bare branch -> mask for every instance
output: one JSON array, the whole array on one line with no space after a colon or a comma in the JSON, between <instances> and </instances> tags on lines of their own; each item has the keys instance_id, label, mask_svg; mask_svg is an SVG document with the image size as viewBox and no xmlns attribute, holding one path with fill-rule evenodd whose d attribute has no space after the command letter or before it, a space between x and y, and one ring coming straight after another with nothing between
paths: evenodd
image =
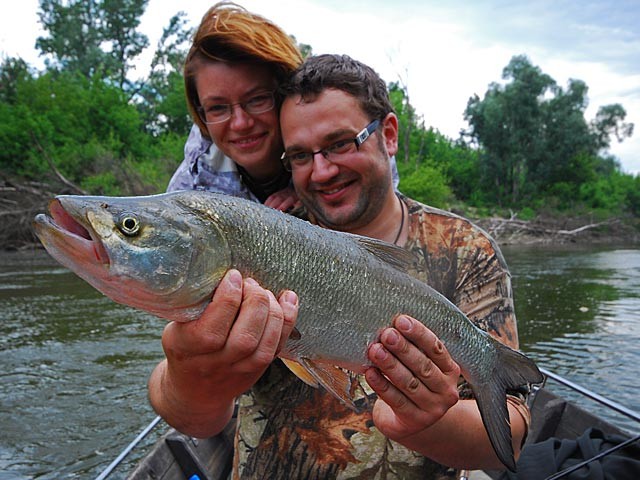
<instances>
[{"instance_id":1,"label":"bare branch","mask_svg":"<svg viewBox=\"0 0 640 480\"><path fill-rule=\"evenodd\" d=\"M40 151L54 173L59 180L66 186L70 188L74 191L83 195L88 195L88 192L84 190L66 178L62 174L56 167L53 161L46 151L42 146L37 137L35 133L31 129L30 134L35 146Z\"/></svg>"}]
</instances>

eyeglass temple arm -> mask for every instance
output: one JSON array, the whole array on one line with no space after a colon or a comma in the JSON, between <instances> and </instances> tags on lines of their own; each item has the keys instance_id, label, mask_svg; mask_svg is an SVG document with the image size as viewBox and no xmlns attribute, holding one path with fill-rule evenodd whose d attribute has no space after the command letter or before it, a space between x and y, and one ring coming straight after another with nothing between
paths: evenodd
<instances>
[{"instance_id":1,"label":"eyeglass temple arm","mask_svg":"<svg viewBox=\"0 0 640 480\"><path fill-rule=\"evenodd\" d=\"M358 147L364 143L371 134L375 131L381 121L377 120L372 122L360 132L356 136L356 144Z\"/></svg>"}]
</instances>

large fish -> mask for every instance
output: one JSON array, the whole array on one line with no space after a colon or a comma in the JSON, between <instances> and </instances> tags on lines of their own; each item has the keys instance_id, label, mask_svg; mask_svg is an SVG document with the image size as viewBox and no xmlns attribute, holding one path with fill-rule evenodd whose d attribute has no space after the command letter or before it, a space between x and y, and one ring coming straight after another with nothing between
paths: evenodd
<instances>
[{"instance_id":1,"label":"large fish","mask_svg":"<svg viewBox=\"0 0 640 480\"><path fill-rule=\"evenodd\" d=\"M50 217L40 213L34 221L36 233L51 256L116 302L136 307L167 319L183 322L197 318L209 302L213 291L227 270L234 268L276 293L288 288L298 293L300 306L296 330L280 355L294 371L303 368L305 381L322 385L347 404L354 406L344 382L339 381L337 366L362 373L368 363L366 349L398 313L410 314L431 329L444 343L473 389L488 435L500 460L511 470L515 469L505 391L525 384L541 382L542 375L530 359L500 343L471 323L457 307L429 286L406 273L411 257L405 250L373 239L327 230L261 205L232 197L205 192L179 192L145 197L105 197L59 196L50 203Z\"/></svg>"}]
</instances>

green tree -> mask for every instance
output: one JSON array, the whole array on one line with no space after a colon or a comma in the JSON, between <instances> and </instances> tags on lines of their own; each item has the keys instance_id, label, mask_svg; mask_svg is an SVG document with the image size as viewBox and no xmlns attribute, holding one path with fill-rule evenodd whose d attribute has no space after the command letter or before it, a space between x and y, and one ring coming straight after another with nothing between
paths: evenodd
<instances>
[{"instance_id":1,"label":"green tree","mask_svg":"<svg viewBox=\"0 0 640 480\"><path fill-rule=\"evenodd\" d=\"M303 58L307 58L313 54L313 51L311 46L307 44L298 42L296 37L294 35L290 35L290 37L296 45L301 54Z\"/></svg>"},{"instance_id":2,"label":"green tree","mask_svg":"<svg viewBox=\"0 0 640 480\"><path fill-rule=\"evenodd\" d=\"M423 203L441 208L446 208L451 201L453 196L445 174L442 170L431 162L424 162L417 167L402 163L398 164L400 179L399 190L405 194Z\"/></svg>"},{"instance_id":3,"label":"green tree","mask_svg":"<svg viewBox=\"0 0 640 480\"><path fill-rule=\"evenodd\" d=\"M140 24L140 19L146 8L148 0L102 0L102 44L108 46L108 73L112 75L122 90L127 83L127 73L133 66L133 62L149 44L147 36L137 31Z\"/></svg>"},{"instance_id":4,"label":"green tree","mask_svg":"<svg viewBox=\"0 0 640 480\"><path fill-rule=\"evenodd\" d=\"M475 193L477 189L478 167L478 151L468 147L463 141L454 141L432 128L425 128L424 122L410 103L406 88L392 82L388 87L392 104L398 117L399 129L399 149L396 156L400 179L399 190L425 203L445 209L452 204L456 198L460 200L477 199Z\"/></svg>"},{"instance_id":5,"label":"green tree","mask_svg":"<svg viewBox=\"0 0 640 480\"><path fill-rule=\"evenodd\" d=\"M193 31L187 27L185 12L179 12L171 18L158 43L151 65L150 73L147 80L138 92L139 101L138 105L145 121L146 129L154 135L171 132L181 135L187 135L192 124L186 104L182 68L189 46Z\"/></svg>"},{"instance_id":6,"label":"green tree","mask_svg":"<svg viewBox=\"0 0 640 480\"><path fill-rule=\"evenodd\" d=\"M25 61L19 58L5 58L0 66L0 101L4 103L15 104L18 100L18 86L32 77L33 73Z\"/></svg>"},{"instance_id":7,"label":"green tree","mask_svg":"<svg viewBox=\"0 0 640 480\"><path fill-rule=\"evenodd\" d=\"M415 108L411 105L409 97L408 88L398 82L394 82L389 85L390 98L398 117L399 123L398 142L399 150L396 156L397 160L406 164L412 160L416 168L419 164L423 155L424 139L423 135L425 131L424 124L416 113Z\"/></svg>"},{"instance_id":8,"label":"green tree","mask_svg":"<svg viewBox=\"0 0 640 480\"><path fill-rule=\"evenodd\" d=\"M545 191L547 187L562 182L573 185L574 189L593 175L593 164L598 150L584 116L588 103L587 96L588 88L584 82L571 79L566 90L556 86L553 90L553 96L539 103L543 115L540 119L539 146L528 158L528 171L527 182L538 191Z\"/></svg>"},{"instance_id":9,"label":"green tree","mask_svg":"<svg viewBox=\"0 0 640 480\"><path fill-rule=\"evenodd\" d=\"M588 86L580 80L571 79L566 89L559 87L553 79L531 63L525 56L515 56L503 71L504 84L492 83L482 100L477 96L470 98L464 115L471 128L466 133L471 143L481 147L480 162L481 182L485 189L494 192L494 199L498 204L517 207L545 195L560 196L561 201L576 201L581 185L592 182L597 173L611 167L610 160L598 156L602 150L608 148L610 136L614 134L621 140L631 135L634 126L623 122L627 112L618 104L601 107L595 120L589 124L584 116L588 101Z\"/></svg>"},{"instance_id":10,"label":"green tree","mask_svg":"<svg viewBox=\"0 0 640 480\"><path fill-rule=\"evenodd\" d=\"M100 49L101 40L97 20L97 4L95 0L85 1L76 1L66 4L58 0L40 0L40 9L38 13L43 28L48 32L48 36L39 37L36 42L36 46L46 58L46 64L48 68L75 70L82 72L87 78L96 73L104 73L105 53Z\"/></svg>"},{"instance_id":11,"label":"green tree","mask_svg":"<svg viewBox=\"0 0 640 480\"><path fill-rule=\"evenodd\" d=\"M132 67L135 59L148 44L148 37L136 31L149 0L50 0L40 0L39 19L48 35L37 39L36 46L47 58L47 67L81 72L87 78L97 75L111 80L121 88L128 86L127 73Z\"/></svg>"},{"instance_id":12,"label":"green tree","mask_svg":"<svg viewBox=\"0 0 640 480\"><path fill-rule=\"evenodd\" d=\"M156 141L144 131L138 109L127 100L127 94L115 86L96 78L88 79L78 72L64 72L50 71L39 76L20 75L15 82L10 101L0 100L0 166L3 172L33 180L44 181L55 171L72 183L94 193L125 194L157 192L164 189L170 171L180 157L175 150L168 151L166 143ZM0 79L8 78L6 66L14 63L8 62L0 71Z\"/></svg>"},{"instance_id":13,"label":"green tree","mask_svg":"<svg viewBox=\"0 0 640 480\"><path fill-rule=\"evenodd\" d=\"M522 55L513 58L503 71L502 78L511 82L504 85L494 83L490 85L482 101L477 95L469 99L464 118L469 122L470 128L468 135L483 148L481 173L486 186L492 188L496 196L495 200L500 204L508 203L515 204L520 200L527 175L527 159L542 149L539 143L543 112L539 100L555 87L553 79L534 66Z\"/></svg>"},{"instance_id":14,"label":"green tree","mask_svg":"<svg viewBox=\"0 0 640 480\"><path fill-rule=\"evenodd\" d=\"M622 142L624 139L629 138L633 135L634 128L634 124L625 122L626 116L626 111L619 103L600 107L595 118L591 123L591 130L595 138L598 148L603 149L609 148L610 144L611 136L615 136L618 142Z\"/></svg>"},{"instance_id":15,"label":"green tree","mask_svg":"<svg viewBox=\"0 0 640 480\"><path fill-rule=\"evenodd\" d=\"M628 176L626 192L625 204L629 210L629 212L637 217L640 217L640 174L635 176Z\"/></svg>"}]
</instances>

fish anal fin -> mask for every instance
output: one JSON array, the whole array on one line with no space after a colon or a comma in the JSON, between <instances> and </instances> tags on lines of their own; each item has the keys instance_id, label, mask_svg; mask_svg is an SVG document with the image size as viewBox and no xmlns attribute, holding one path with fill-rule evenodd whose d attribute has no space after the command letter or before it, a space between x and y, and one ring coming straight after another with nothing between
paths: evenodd
<instances>
[{"instance_id":1,"label":"fish anal fin","mask_svg":"<svg viewBox=\"0 0 640 480\"><path fill-rule=\"evenodd\" d=\"M336 398L349 408L356 411L358 410L351 395L351 379L348 372L334 365L326 363L316 362L306 358L301 358L300 363L317 382Z\"/></svg>"},{"instance_id":2,"label":"fish anal fin","mask_svg":"<svg viewBox=\"0 0 640 480\"><path fill-rule=\"evenodd\" d=\"M282 358L281 359L283 362L292 373L301 380L308 385L315 388L319 388L320 384L313 375L309 372L307 368L299 363L293 360Z\"/></svg>"},{"instance_id":3,"label":"fish anal fin","mask_svg":"<svg viewBox=\"0 0 640 480\"><path fill-rule=\"evenodd\" d=\"M320 362L315 362L307 358L303 358L298 361L289 359L281 358L284 364L288 367L291 372L308 385L315 388L321 386L349 408L358 410L351 395L351 379L348 373L344 370L334 365Z\"/></svg>"}]
</instances>

